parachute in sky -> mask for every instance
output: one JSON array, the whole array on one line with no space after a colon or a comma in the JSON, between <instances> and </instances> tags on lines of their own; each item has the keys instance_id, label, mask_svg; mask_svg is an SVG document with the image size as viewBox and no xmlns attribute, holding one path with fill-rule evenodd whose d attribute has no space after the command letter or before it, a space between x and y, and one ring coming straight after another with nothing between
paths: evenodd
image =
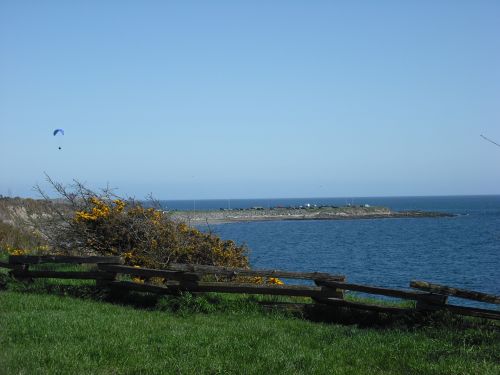
<instances>
[{"instance_id":1,"label":"parachute in sky","mask_svg":"<svg viewBox=\"0 0 500 375\"><path fill-rule=\"evenodd\" d=\"M53 136L56 136L58 134L64 135L64 130L59 128L57 130L56 128L53 132ZM58 148L60 150L62 149L60 145Z\"/></svg>"}]
</instances>

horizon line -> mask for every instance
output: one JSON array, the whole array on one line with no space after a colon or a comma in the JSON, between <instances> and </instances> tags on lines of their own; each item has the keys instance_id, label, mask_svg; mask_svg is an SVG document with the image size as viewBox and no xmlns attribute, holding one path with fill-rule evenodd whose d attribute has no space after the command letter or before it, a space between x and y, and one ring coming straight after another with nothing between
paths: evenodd
<instances>
[{"instance_id":1,"label":"horizon line","mask_svg":"<svg viewBox=\"0 0 500 375\"><path fill-rule=\"evenodd\" d=\"M458 197L489 197L500 196L500 193L487 193L483 194L449 194L427 195L370 195L340 196L305 196L283 197L261 197L239 198L194 198L154 198L155 200L162 201L197 201L240 200L269 200L292 199L358 199L365 198L369 199L374 198L435 198ZM44 198L37 198L29 196L8 196L0 194L0 197L5 198L11 198L30 199L39 200ZM143 199L135 199L139 201L146 201L149 199L145 198ZM49 198L53 200L63 198L55 197L57 198ZM131 196L127 198L133 198Z\"/></svg>"},{"instance_id":2,"label":"horizon line","mask_svg":"<svg viewBox=\"0 0 500 375\"><path fill-rule=\"evenodd\" d=\"M161 199L156 200L163 201L191 201L195 200L199 201L236 200L261 200L294 199L349 199L372 198L434 198L457 197L485 197L500 196L500 193L496 193L492 194L488 193L489 194L460 194L438 195L385 195L363 196L326 196L290 197L276 197L244 198L205 198Z\"/></svg>"}]
</instances>

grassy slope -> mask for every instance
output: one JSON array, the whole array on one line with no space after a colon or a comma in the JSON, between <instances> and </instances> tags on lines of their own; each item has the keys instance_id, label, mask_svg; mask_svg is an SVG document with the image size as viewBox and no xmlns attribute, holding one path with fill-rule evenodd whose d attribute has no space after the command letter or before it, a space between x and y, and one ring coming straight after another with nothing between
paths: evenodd
<instances>
[{"instance_id":1,"label":"grassy slope","mask_svg":"<svg viewBox=\"0 0 500 375\"><path fill-rule=\"evenodd\" d=\"M242 309L223 312L182 314L155 310L147 310L70 297L8 290L0 292L0 373L53 374L140 374L209 374L224 373L247 374L310 374L373 374L377 373L398 374L402 373L421 374L497 374L500 370L499 362L500 344L498 332L477 329L423 328L417 330L373 329L312 322L276 314Z\"/></svg>"},{"instance_id":2,"label":"grassy slope","mask_svg":"<svg viewBox=\"0 0 500 375\"><path fill-rule=\"evenodd\" d=\"M91 281L39 280L28 286L8 281L5 268L0 270L0 374L251 374L500 374L500 332L497 326L476 325L473 329L455 324L431 326L427 324L420 328L391 328L379 329L313 322L274 312L264 312L244 297L235 295L224 297L216 296L217 306L209 305L206 298L156 299L121 298L121 305L99 300L105 298L94 290ZM135 308L125 303L139 304L143 308ZM68 270L76 266L62 266Z\"/></svg>"}]
</instances>

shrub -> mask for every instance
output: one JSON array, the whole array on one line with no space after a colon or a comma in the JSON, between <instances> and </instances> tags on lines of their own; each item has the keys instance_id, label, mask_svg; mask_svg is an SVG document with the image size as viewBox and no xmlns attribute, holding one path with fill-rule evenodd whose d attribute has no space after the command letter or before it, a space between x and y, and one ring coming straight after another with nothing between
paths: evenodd
<instances>
[{"instance_id":1,"label":"shrub","mask_svg":"<svg viewBox=\"0 0 500 375\"><path fill-rule=\"evenodd\" d=\"M51 212L39 218L34 224L47 238L53 249L64 254L87 255L122 255L128 265L156 268L164 268L171 262L248 268L247 247L236 245L233 241L223 240L211 233L204 233L180 221L174 221L153 199L149 202L152 207L147 207L133 199L124 199L113 194L108 188L96 193L78 182L68 188L49 179L49 181L71 209L59 209L60 205L48 205ZM39 192L49 201L49 197L38 187Z\"/></svg>"}]
</instances>

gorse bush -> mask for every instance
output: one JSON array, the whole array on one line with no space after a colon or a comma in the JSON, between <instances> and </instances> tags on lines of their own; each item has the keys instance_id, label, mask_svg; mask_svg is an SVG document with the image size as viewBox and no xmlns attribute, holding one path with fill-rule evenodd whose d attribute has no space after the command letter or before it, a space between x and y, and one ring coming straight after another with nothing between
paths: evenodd
<instances>
[{"instance_id":1,"label":"gorse bush","mask_svg":"<svg viewBox=\"0 0 500 375\"><path fill-rule=\"evenodd\" d=\"M53 211L38 220L35 225L47 238L52 248L60 253L80 255L121 255L129 265L156 268L164 268L171 262L247 268L249 264L246 247L236 245L233 241L223 240L211 233L205 233L189 226L183 222L172 220L167 212L163 211L152 201L154 207L147 207L132 199L124 199L116 196L107 189L99 193L88 189L78 182L68 188L49 179L56 190L72 209L60 211L56 205L51 206ZM48 199L44 191L38 190Z\"/></svg>"}]
</instances>

